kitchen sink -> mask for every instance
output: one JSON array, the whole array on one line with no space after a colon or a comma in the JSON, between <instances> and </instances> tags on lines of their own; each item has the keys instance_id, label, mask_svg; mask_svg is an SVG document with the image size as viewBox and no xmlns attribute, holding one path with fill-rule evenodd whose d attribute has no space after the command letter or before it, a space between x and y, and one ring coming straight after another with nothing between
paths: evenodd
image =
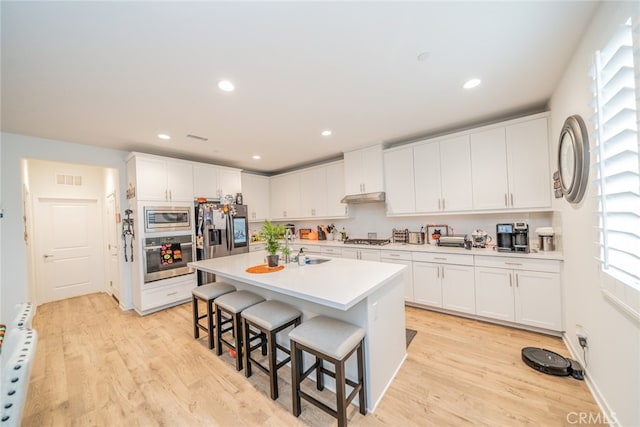
<instances>
[{"instance_id":1,"label":"kitchen sink","mask_svg":"<svg viewBox=\"0 0 640 427\"><path fill-rule=\"evenodd\" d=\"M311 258L309 259L308 260L308 264L322 264L322 263L330 261L330 258Z\"/></svg>"}]
</instances>

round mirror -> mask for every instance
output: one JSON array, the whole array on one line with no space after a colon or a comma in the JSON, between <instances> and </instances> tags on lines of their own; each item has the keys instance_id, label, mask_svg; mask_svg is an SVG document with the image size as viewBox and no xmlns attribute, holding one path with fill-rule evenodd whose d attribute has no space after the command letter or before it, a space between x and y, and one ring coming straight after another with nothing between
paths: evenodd
<instances>
[{"instance_id":1,"label":"round mirror","mask_svg":"<svg viewBox=\"0 0 640 427\"><path fill-rule=\"evenodd\" d=\"M558 168L560 175L560 181L562 190L565 197L570 203L579 203L582 199L585 193L588 181L589 165L589 148L588 137L585 124L580 115L574 115L567 118L561 130L558 149Z\"/></svg>"}]
</instances>

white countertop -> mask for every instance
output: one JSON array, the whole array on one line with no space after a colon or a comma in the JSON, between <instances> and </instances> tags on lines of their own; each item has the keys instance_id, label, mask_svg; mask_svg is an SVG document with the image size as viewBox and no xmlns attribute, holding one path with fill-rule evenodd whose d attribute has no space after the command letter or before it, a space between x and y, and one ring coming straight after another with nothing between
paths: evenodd
<instances>
[{"instance_id":1,"label":"white countertop","mask_svg":"<svg viewBox=\"0 0 640 427\"><path fill-rule=\"evenodd\" d=\"M403 271L407 266L397 264L358 260L335 258L321 264L299 266L295 263L286 264L283 270L271 273L255 274L245 272L248 267L265 263L266 251L257 251L242 254L188 263L190 267L203 270L208 272L294 297L341 310L348 310L374 292Z\"/></svg>"},{"instance_id":2,"label":"white countertop","mask_svg":"<svg viewBox=\"0 0 640 427\"><path fill-rule=\"evenodd\" d=\"M392 243L380 246L372 245L345 244L341 241L333 240L320 241L316 240L296 239L291 242L291 245L300 246L314 246L368 249L372 249L415 252L429 252L474 255L505 257L519 257L533 259L538 259L563 260L563 253L554 251L522 253L510 252L499 252L490 248L474 248L467 250L463 248L445 247L427 244L421 245ZM256 244L263 242L253 242Z\"/></svg>"}]
</instances>

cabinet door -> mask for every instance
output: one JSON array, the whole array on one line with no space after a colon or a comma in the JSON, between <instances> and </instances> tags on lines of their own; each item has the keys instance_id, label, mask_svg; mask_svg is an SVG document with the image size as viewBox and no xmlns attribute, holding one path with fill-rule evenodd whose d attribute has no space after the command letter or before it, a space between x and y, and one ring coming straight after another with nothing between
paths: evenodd
<instances>
[{"instance_id":1,"label":"cabinet door","mask_svg":"<svg viewBox=\"0 0 640 427\"><path fill-rule=\"evenodd\" d=\"M359 194L363 192L362 183L363 166L362 163L362 156L359 150L344 153L344 166L345 186L346 194Z\"/></svg>"},{"instance_id":2,"label":"cabinet door","mask_svg":"<svg viewBox=\"0 0 640 427\"><path fill-rule=\"evenodd\" d=\"M218 191L218 167L198 164L197 164L193 166L194 196L208 198L212 199L220 197L221 195Z\"/></svg>"},{"instance_id":3,"label":"cabinet door","mask_svg":"<svg viewBox=\"0 0 640 427\"><path fill-rule=\"evenodd\" d=\"M429 143L413 147L413 162L415 194L415 208L417 212L436 212L441 210L441 188L440 165L440 151L438 143Z\"/></svg>"},{"instance_id":4,"label":"cabinet door","mask_svg":"<svg viewBox=\"0 0 640 427\"><path fill-rule=\"evenodd\" d=\"M265 219L269 218L269 196L270 192L269 177L243 173L241 176L242 180L243 196L243 202L247 205L249 210L248 213L250 221L262 221Z\"/></svg>"},{"instance_id":5,"label":"cabinet door","mask_svg":"<svg viewBox=\"0 0 640 427\"><path fill-rule=\"evenodd\" d=\"M341 203L341 199L346 195L345 189L344 162L328 165L326 169L327 189L327 216L333 218L346 217L348 212L346 204Z\"/></svg>"},{"instance_id":6,"label":"cabinet door","mask_svg":"<svg viewBox=\"0 0 640 427\"><path fill-rule=\"evenodd\" d=\"M286 218L286 181L285 176L275 176L270 178L270 200L271 204L270 209L272 219L281 219Z\"/></svg>"},{"instance_id":7,"label":"cabinet door","mask_svg":"<svg viewBox=\"0 0 640 427\"><path fill-rule=\"evenodd\" d=\"M443 307L452 310L469 313L475 313L475 295L474 272L473 267L441 264L441 277L443 297Z\"/></svg>"},{"instance_id":8,"label":"cabinet door","mask_svg":"<svg viewBox=\"0 0 640 427\"><path fill-rule=\"evenodd\" d=\"M373 146L361 150L362 158L362 170L363 193L380 192L384 191L383 155L381 146Z\"/></svg>"},{"instance_id":9,"label":"cabinet door","mask_svg":"<svg viewBox=\"0 0 640 427\"><path fill-rule=\"evenodd\" d=\"M550 207L551 203L551 190L549 168L549 155L547 121L546 117L518 124L506 127L507 154L510 197L510 204L512 208Z\"/></svg>"},{"instance_id":10,"label":"cabinet door","mask_svg":"<svg viewBox=\"0 0 640 427\"><path fill-rule=\"evenodd\" d=\"M481 267L475 267L475 274L476 314L492 318L508 321L513 321L515 318L514 293L514 274L511 270Z\"/></svg>"},{"instance_id":11,"label":"cabinet door","mask_svg":"<svg viewBox=\"0 0 640 427\"><path fill-rule=\"evenodd\" d=\"M301 198L300 173L292 173L294 174L285 175L284 185L285 197L285 214L286 218L292 218L301 217L301 203L300 196ZM309 189L309 191L313 191L313 189Z\"/></svg>"},{"instance_id":12,"label":"cabinet door","mask_svg":"<svg viewBox=\"0 0 640 427\"><path fill-rule=\"evenodd\" d=\"M355 259L359 259L359 250L355 248L343 248L341 253L342 257L342 258Z\"/></svg>"},{"instance_id":13,"label":"cabinet door","mask_svg":"<svg viewBox=\"0 0 640 427\"><path fill-rule=\"evenodd\" d=\"M562 331L562 314L561 310L562 304L561 286L560 275L556 273L521 271L515 271L515 322L556 331Z\"/></svg>"},{"instance_id":14,"label":"cabinet door","mask_svg":"<svg viewBox=\"0 0 640 427\"><path fill-rule=\"evenodd\" d=\"M360 255L359 259L363 260L376 261L380 261L380 252L379 250L367 249L359 249Z\"/></svg>"},{"instance_id":15,"label":"cabinet door","mask_svg":"<svg viewBox=\"0 0 640 427\"><path fill-rule=\"evenodd\" d=\"M193 175L193 167L191 163L175 162L168 161L167 164L167 183L169 191L169 197L170 201L174 201L193 202L194 198Z\"/></svg>"},{"instance_id":16,"label":"cabinet door","mask_svg":"<svg viewBox=\"0 0 640 427\"><path fill-rule=\"evenodd\" d=\"M218 187L220 192L220 196L231 195L235 196L238 193L242 193L242 183L241 174L240 170L231 169L225 168L218 168Z\"/></svg>"},{"instance_id":17,"label":"cabinet door","mask_svg":"<svg viewBox=\"0 0 640 427\"><path fill-rule=\"evenodd\" d=\"M442 184L442 210L447 211L462 211L472 209L471 159L470 154L469 136L463 136L446 140L440 141L440 169Z\"/></svg>"},{"instance_id":18,"label":"cabinet door","mask_svg":"<svg viewBox=\"0 0 640 427\"><path fill-rule=\"evenodd\" d=\"M504 127L470 135L471 162L472 168L473 209L504 209L508 207L508 194L507 159Z\"/></svg>"},{"instance_id":19,"label":"cabinet door","mask_svg":"<svg viewBox=\"0 0 640 427\"><path fill-rule=\"evenodd\" d=\"M300 216L305 217L327 217L327 181L326 168L320 167L306 170L300 172Z\"/></svg>"},{"instance_id":20,"label":"cabinet door","mask_svg":"<svg viewBox=\"0 0 640 427\"><path fill-rule=\"evenodd\" d=\"M385 258L380 260L383 262L388 263L402 264L408 267L404 270L403 275L404 291L405 301L413 301L414 297L413 274L412 261L408 260L394 259Z\"/></svg>"},{"instance_id":21,"label":"cabinet door","mask_svg":"<svg viewBox=\"0 0 640 427\"><path fill-rule=\"evenodd\" d=\"M387 213L391 215L396 214L414 213L416 211L415 204L414 172L413 169L413 147L407 147L407 148L390 151L384 153L384 166L385 186Z\"/></svg>"},{"instance_id":22,"label":"cabinet door","mask_svg":"<svg viewBox=\"0 0 640 427\"><path fill-rule=\"evenodd\" d=\"M167 166L166 161L162 159L141 157L135 157L136 171L136 196L138 200L145 201L170 201L169 197L167 183Z\"/></svg>"},{"instance_id":23,"label":"cabinet door","mask_svg":"<svg viewBox=\"0 0 640 427\"><path fill-rule=\"evenodd\" d=\"M418 303L436 307L443 307L442 288L440 278L440 264L419 262L413 262L413 279L414 301Z\"/></svg>"}]
</instances>

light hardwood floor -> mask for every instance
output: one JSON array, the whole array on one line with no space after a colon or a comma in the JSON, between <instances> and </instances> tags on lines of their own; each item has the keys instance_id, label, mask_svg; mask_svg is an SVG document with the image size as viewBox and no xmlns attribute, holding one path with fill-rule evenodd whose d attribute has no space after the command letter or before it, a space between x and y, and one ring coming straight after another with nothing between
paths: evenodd
<instances>
[{"instance_id":1,"label":"light hardwood floor","mask_svg":"<svg viewBox=\"0 0 640 427\"><path fill-rule=\"evenodd\" d=\"M256 369L250 380L236 370L228 353L218 358L207 346L206 338L193 340L191 305L186 304L144 317L131 312L122 312L107 294L92 294L39 306L33 323L39 334L36 362L33 368L23 420L24 426L228 426L332 426L338 424L332 417L304 402L300 419L291 415L290 371L286 367L279 370L280 398L274 402L268 397L268 377ZM349 415L349 426L443 426L462 425L515 426L520 425L553 426L571 425L577 418L573 414L582 412L596 414L600 412L585 383L571 378L545 375L531 369L521 361L520 350L526 346L543 347L569 356L561 339L408 307L406 311L406 326L419 331L408 349L408 357L375 413L362 416L352 406ZM326 390L322 395L331 398Z\"/></svg>"}]
</instances>

